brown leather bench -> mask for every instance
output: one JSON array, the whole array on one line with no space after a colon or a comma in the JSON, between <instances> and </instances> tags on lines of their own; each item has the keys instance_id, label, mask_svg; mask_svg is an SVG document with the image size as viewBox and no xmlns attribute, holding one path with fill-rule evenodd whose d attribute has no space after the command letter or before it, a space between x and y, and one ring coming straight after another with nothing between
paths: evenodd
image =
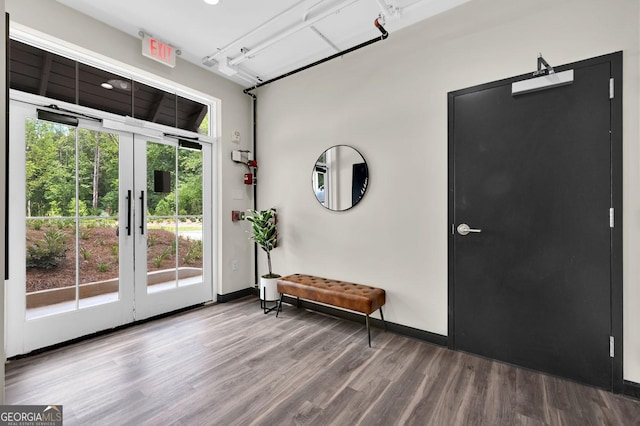
<instances>
[{"instance_id":1,"label":"brown leather bench","mask_svg":"<svg viewBox=\"0 0 640 426\"><path fill-rule=\"evenodd\" d=\"M277 290L281 295L276 318L281 310L283 297L287 295L308 300L354 311L365 314L369 346L371 348L371 338L369 322L369 315L378 309L386 331L386 324L383 316L382 307L385 303L385 290L378 288L347 282L300 274L294 274L279 279L277 283Z\"/></svg>"}]
</instances>

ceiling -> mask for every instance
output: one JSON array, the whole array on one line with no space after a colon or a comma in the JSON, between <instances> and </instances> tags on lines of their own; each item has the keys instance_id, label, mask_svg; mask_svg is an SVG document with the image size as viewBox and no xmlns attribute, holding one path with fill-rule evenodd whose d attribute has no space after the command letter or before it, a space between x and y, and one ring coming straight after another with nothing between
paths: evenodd
<instances>
[{"instance_id":1,"label":"ceiling","mask_svg":"<svg viewBox=\"0 0 640 426\"><path fill-rule=\"evenodd\" d=\"M179 57L247 87L273 78L382 35L373 23L378 17L392 38L393 32L469 1L465 0L219 0L219 4L211 5L199 0L113 0L105 1L83 0L57 0L58 2L140 39L143 33L163 41L182 52Z\"/></svg>"}]
</instances>

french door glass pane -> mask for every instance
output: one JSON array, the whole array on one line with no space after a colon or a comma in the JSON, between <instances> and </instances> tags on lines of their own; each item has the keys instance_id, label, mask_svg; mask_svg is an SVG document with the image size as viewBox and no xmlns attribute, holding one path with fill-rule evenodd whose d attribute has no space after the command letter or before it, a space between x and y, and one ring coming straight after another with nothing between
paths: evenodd
<instances>
[{"instance_id":1,"label":"french door glass pane","mask_svg":"<svg viewBox=\"0 0 640 426\"><path fill-rule=\"evenodd\" d=\"M56 306L56 311L75 309L75 296L76 274L75 263L69 259L75 259L75 223L76 211L75 194L76 158L75 153L76 129L44 121L30 119L25 122L26 132L26 300L28 316L47 314L49 306Z\"/></svg>"},{"instance_id":2,"label":"french door glass pane","mask_svg":"<svg viewBox=\"0 0 640 426\"><path fill-rule=\"evenodd\" d=\"M147 292L156 292L185 285L202 283L202 226L203 212L202 181L202 151L182 149L174 145L166 145L147 141L147 227L148 231L147 242Z\"/></svg>"},{"instance_id":3,"label":"french door glass pane","mask_svg":"<svg viewBox=\"0 0 640 426\"><path fill-rule=\"evenodd\" d=\"M79 220L78 264L80 308L118 300L119 288L119 256L118 223L117 219L99 218L92 218Z\"/></svg>"},{"instance_id":4,"label":"french door glass pane","mask_svg":"<svg viewBox=\"0 0 640 426\"><path fill-rule=\"evenodd\" d=\"M203 247L202 222L194 218L181 218L181 222L179 222L178 241L179 252L178 261L178 268L179 272L178 283L181 286L192 284L197 284L202 282L202 253Z\"/></svg>"},{"instance_id":5,"label":"french door glass pane","mask_svg":"<svg viewBox=\"0 0 640 426\"><path fill-rule=\"evenodd\" d=\"M26 268L27 318L66 311L118 299L118 213L119 145L117 135L83 129L78 129L39 120L27 120L26 127Z\"/></svg>"},{"instance_id":6,"label":"french door glass pane","mask_svg":"<svg viewBox=\"0 0 640 426\"><path fill-rule=\"evenodd\" d=\"M179 149L178 164L178 215L179 219L178 234L178 263L179 277L178 281L179 285L187 285L202 282L202 260L203 234L202 221L203 207L202 151L186 149Z\"/></svg>"},{"instance_id":7,"label":"french door glass pane","mask_svg":"<svg viewBox=\"0 0 640 426\"><path fill-rule=\"evenodd\" d=\"M186 149L179 149L178 174L178 193L179 215L187 217L198 217L202 216L203 210L202 185L202 151L197 151Z\"/></svg>"},{"instance_id":8,"label":"french door glass pane","mask_svg":"<svg viewBox=\"0 0 640 426\"><path fill-rule=\"evenodd\" d=\"M42 217L26 218L26 318L30 319L56 312L62 312L75 309L75 294L76 274L74 262L67 261L75 257L75 229L73 219L59 218Z\"/></svg>"},{"instance_id":9,"label":"french door glass pane","mask_svg":"<svg viewBox=\"0 0 640 426\"><path fill-rule=\"evenodd\" d=\"M78 255L77 260L80 307L83 307L118 300L119 284L119 242L118 233L119 163L119 146L118 135L84 129L78 129Z\"/></svg>"},{"instance_id":10,"label":"french door glass pane","mask_svg":"<svg viewBox=\"0 0 640 426\"><path fill-rule=\"evenodd\" d=\"M148 232L147 243L147 292L155 292L170 289L176 287L176 223L175 219L166 217L156 218L150 216L147 225Z\"/></svg>"},{"instance_id":11,"label":"french door glass pane","mask_svg":"<svg viewBox=\"0 0 640 426\"><path fill-rule=\"evenodd\" d=\"M175 189L176 183L176 147L152 142L147 142L147 284L147 292L157 292L175 287L176 279L176 195Z\"/></svg>"}]
</instances>

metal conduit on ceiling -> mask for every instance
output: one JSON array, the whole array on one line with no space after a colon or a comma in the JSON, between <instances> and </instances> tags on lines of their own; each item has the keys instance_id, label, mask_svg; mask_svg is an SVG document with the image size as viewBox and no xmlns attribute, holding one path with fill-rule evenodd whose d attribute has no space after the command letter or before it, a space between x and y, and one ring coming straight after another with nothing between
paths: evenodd
<instances>
[{"instance_id":1,"label":"metal conduit on ceiling","mask_svg":"<svg viewBox=\"0 0 640 426\"><path fill-rule=\"evenodd\" d=\"M362 0L342 0L331 2L327 0L321 0L310 6L303 14L300 21L264 39L249 47L241 47L239 55L232 57L224 55L234 46L241 46L253 36L264 30L307 0L302 0L297 2L228 44L202 59L203 64L210 67L216 66L221 73L231 76L235 75L253 84L261 83L263 80L258 76L240 65L253 58L275 44L307 28L311 30L335 51L339 51L339 47L323 34L315 28L315 24L341 11L345 8ZM383 23L386 18L399 18L404 9L411 8L425 0L419 0L403 8L398 7L388 4L383 0L369 0L375 2L380 10L378 17ZM320 11L321 6L327 6Z\"/></svg>"}]
</instances>

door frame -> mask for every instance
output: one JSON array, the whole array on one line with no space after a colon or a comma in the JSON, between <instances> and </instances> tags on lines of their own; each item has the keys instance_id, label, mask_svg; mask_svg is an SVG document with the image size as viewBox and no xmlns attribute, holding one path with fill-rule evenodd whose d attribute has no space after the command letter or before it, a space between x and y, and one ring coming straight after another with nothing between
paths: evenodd
<instances>
[{"instance_id":1,"label":"door frame","mask_svg":"<svg viewBox=\"0 0 640 426\"><path fill-rule=\"evenodd\" d=\"M611 103L611 142L610 147L611 157L611 205L615 210L614 226L611 230L610 248L611 252L610 268L611 286L611 334L614 338L614 356L611 363L612 391L620 394L624 391L623 368L623 246L622 237L623 233L622 200L623 187L622 166L622 130L622 83L623 53L617 52L585 60L554 67L556 72L605 63L610 63L611 75L614 81ZM455 155L454 144L455 100L457 96L494 88L531 78L533 74L529 73L455 91L448 93L448 256L448 348L456 351L455 302L455 205Z\"/></svg>"},{"instance_id":2,"label":"door frame","mask_svg":"<svg viewBox=\"0 0 640 426\"><path fill-rule=\"evenodd\" d=\"M131 298L122 298L122 287L118 290L121 294L119 303L102 304L57 314L69 327L63 328L64 333L53 338L42 325L48 324L48 316L24 320L25 295L21 296L14 292L7 292L7 300L13 302L7 304L7 336L12 333L24 336L27 331L32 338L6 339L5 348L8 356L20 355L122 325L181 309L187 306L175 306L170 294L165 295L160 293L152 298L160 310L138 310L131 315L130 307L135 303L135 287L131 293ZM207 299L196 301L192 305L217 301L215 289L218 289L218 230L216 224L218 220L218 210L216 205L218 193L217 182L218 139L214 136L197 135L202 146L209 145L203 152L203 165L206 160L212 169L209 178L203 181L203 188L211 188L203 193L203 205L210 205L214 208L205 208L203 212L203 233L208 237L203 246L203 258L211 260L209 269L203 274L204 288L198 293ZM133 122L129 119L114 114L56 100L55 104L64 111L89 117L100 117L102 124L99 128L89 120L81 119L82 124L78 127L118 134L121 139L130 135L132 144L134 134L155 139L162 139L166 133L176 136L188 138L194 136L192 132L147 122ZM51 104L52 99L11 89L9 98L18 108L35 112L38 107L45 107ZM21 242L24 252L24 226L11 226L9 238ZM10 202L20 206L24 206L24 191L9 191ZM24 126L11 126L12 141L24 136ZM95 322L82 321L81 311L94 313ZM211 121L216 129L219 122L219 115L214 108ZM120 211L126 211L124 197L120 197ZM134 162L132 148L129 160L132 167ZM191 298L194 288L186 290ZM21 318L20 322L12 321L12 318ZM133 174L129 185L133 188ZM24 174L24 168L15 172ZM136 223L135 217L132 216L132 224ZM69 329L75 325L77 330ZM131 279L134 273L132 269Z\"/></svg>"}]
</instances>

